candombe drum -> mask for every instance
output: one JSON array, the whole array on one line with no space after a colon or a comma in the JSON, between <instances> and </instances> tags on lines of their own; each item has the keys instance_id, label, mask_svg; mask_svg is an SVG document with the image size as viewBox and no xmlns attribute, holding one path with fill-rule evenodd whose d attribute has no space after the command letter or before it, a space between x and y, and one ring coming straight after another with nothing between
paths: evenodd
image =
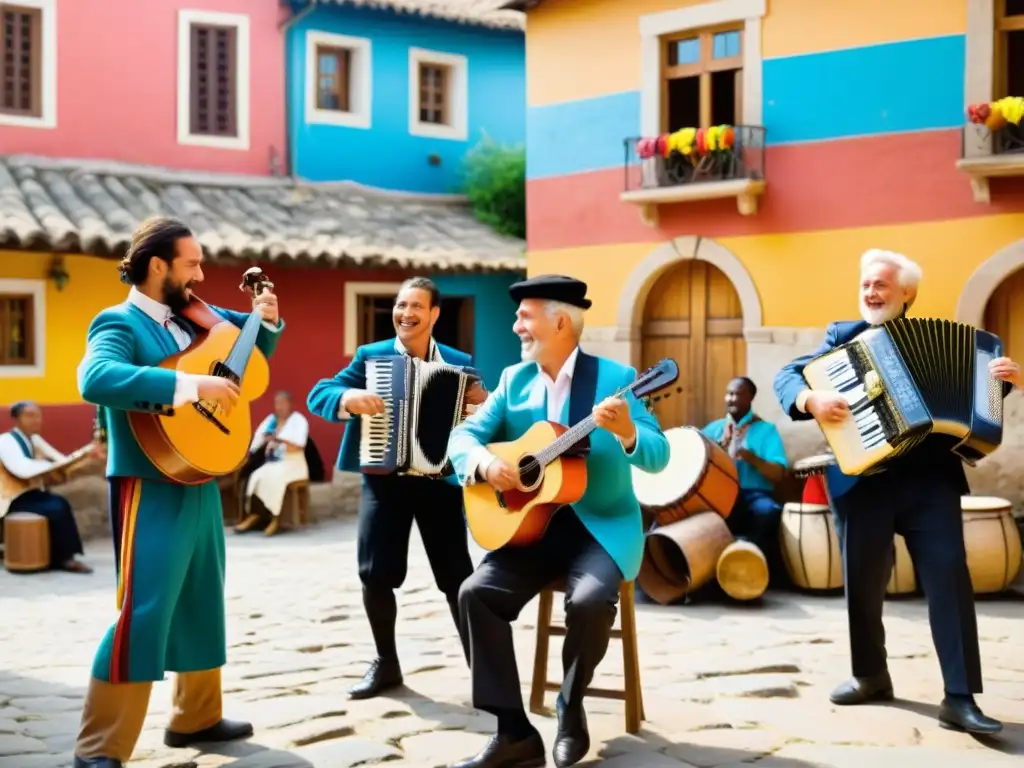
<instances>
[{"instance_id":1,"label":"candombe drum","mask_svg":"<svg viewBox=\"0 0 1024 768\"><path fill-rule=\"evenodd\" d=\"M653 515L658 526L665 526L704 511L714 511L725 519L729 516L739 492L739 484L736 466L724 449L693 427L675 427L664 432L670 448L670 457L667 467L658 473L648 473L635 467L631 469L634 491L642 509Z\"/></svg>"},{"instance_id":2,"label":"candombe drum","mask_svg":"<svg viewBox=\"0 0 1024 768\"><path fill-rule=\"evenodd\" d=\"M1021 568L1022 550L1020 532L1012 515L1012 505L1008 500L992 497L963 496L961 502L967 563L973 589L976 594L996 593L1006 590L1016 578Z\"/></svg>"},{"instance_id":3,"label":"candombe drum","mask_svg":"<svg viewBox=\"0 0 1024 768\"><path fill-rule=\"evenodd\" d=\"M657 527L647 533L643 559L637 580L644 592L655 601L665 606L695 591L715 578L717 564L722 553L734 540L723 517L714 511L703 511L671 524Z\"/></svg>"},{"instance_id":4,"label":"candombe drum","mask_svg":"<svg viewBox=\"0 0 1024 768\"><path fill-rule=\"evenodd\" d=\"M50 541L49 524L46 518L38 514L23 512L13 512L3 517L4 533L4 567L11 573L32 573L48 569L50 565Z\"/></svg>"},{"instance_id":5,"label":"candombe drum","mask_svg":"<svg viewBox=\"0 0 1024 768\"><path fill-rule=\"evenodd\" d=\"M790 502L784 505L780 521L779 542L784 564L792 583L799 588L812 591L836 590L843 587L843 572L840 547L830 507L825 504Z\"/></svg>"},{"instance_id":6,"label":"candombe drum","mask_svg":"<svg viewBox=\"0 0 1024 768\"><path fill-rule=\"evenodd\" d=\"M769 571L766 557L759 547L748 541L734 541L723 550L718 559L716 569L717 580L723 591L735 600L748 601L757 599L763 595L769 585Z\"/></svg>"}]
</instances>

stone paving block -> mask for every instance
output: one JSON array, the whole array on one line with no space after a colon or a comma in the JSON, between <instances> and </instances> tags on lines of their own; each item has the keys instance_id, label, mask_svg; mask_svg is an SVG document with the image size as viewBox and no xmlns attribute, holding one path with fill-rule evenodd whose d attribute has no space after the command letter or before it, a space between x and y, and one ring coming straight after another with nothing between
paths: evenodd
<instances>
[{"instance_id":1,"label":"stone paving block","mask_svg":"<svg viewBox=\"0 0 1024 768\"><path fill-rule=\"evenodd\" d=\"M353 766L394 757L401 757L402 753L395 747L379 742L357 738L345 738L293 750L295 754L317 768L349 768Z\"/></svg>"}]
</instances>

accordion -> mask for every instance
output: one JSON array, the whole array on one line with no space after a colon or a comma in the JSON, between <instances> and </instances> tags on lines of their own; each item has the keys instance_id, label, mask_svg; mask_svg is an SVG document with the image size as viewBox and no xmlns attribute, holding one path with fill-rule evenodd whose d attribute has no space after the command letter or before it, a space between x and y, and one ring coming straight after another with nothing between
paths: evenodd
<instances>
[{"instance_id":1,"label":"accordion","mask_svg":"<svg viewBox=\"0 0 1024 768\"><path fill-rule=\"evenodd\" d=\"M811 389L837 392L847 399L852 415L838 424L820 424L840 468L847 475L870 474L885 468L885 463L908 452L932 434L949 435L957 440L952 452L972 466L1000 446L1003 429L1002 381L988 373L988 362L1003 355L1003 344L997 336L969 325L938 319L915 319L899 318L865 331L856 338L809 362L802 373Z\"/></svg>"},{"instance_id":2,"label":"accordion","mask_svg":"<svg viewBox=\"0 0 1024 768\"><path fill-rule=\"evenodd\" d=\"M438 477L453 473L447 459L447 448L450 432L464 419L466 391L472 382L481 380L477 369L438 362L430 362L404 355L369 357L366 362L367 390L379 396L384 402L385 410L382 414L361 416L360 454L360 471L369 474L407 474Z\"/></svg>"}]
</instances>

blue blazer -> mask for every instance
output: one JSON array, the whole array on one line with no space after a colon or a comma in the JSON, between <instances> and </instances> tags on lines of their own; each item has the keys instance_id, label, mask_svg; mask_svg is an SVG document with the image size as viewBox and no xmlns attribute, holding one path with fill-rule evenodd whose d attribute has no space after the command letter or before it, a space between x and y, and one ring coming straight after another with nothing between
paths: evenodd
<instances>
[{"instance_id":1,"label":"blue blazer","mask_svg":"<svg viewBox=\"0 0 1024 768\"><path fill-rule=\"evenodd\" d=\"M177 372L155 366L180 350L171 334L135 305L127 301L104 310L94 318L88 330L86 352L77 372L79 390L84 400L98 406L97 417L100 427L106 430L108 442L107 477L125 476L162 480L168 480L149 460L139 447L127 419L127 411L143 411L171 415ZM261 323L256 345L268 359L274 351L285 324L282 320L274 333ZM210 305L213 311L240 329L250 315ZM198 329L183 317L177 318L194 339Z\"/></svg>"},{"instance_id":2,"label":"blue blazer","mask_svg":"<svg viewBox=\"0 0 1024 768\"><path fill-rule=\"evenodd\" d=\"M812 360L852 340L872 326L866 320L833 322L827 327L823 341L815 350L794 360L779 371L773 382L774 391L783 410L795 421L814 419L811 414L802 412L796 407L796 398L808 385L802 374L804 367ZM901 467L917 467L928 466L929 470L945 475L964 494L970 492L962 462L950 449L950 441L939 435L930 437L906 456L894 461L886 471L897 475ZM846 475L835 465L826 468L825 479L830 496L835 499L845 494L857 484L861 476ZM1004 382L1003 398L1012 390L1012 385Z\"/></svg>"},{"instance_id":3,"label":"blue blazer","mask_svg":"<svg viewBox=\"0 0 1024 768\"><path fill-rule=\"evenodd\" d=\"M366 377L365 364L368 357L386 356L398 354L394 338L358 347L349 365L332 378L321 379L310 391L307 398L307 408L312 413L332 423L347 423L336 464L338 471L360 473L359 449L362 418L338 415L341 399L348 389L366 389ZM443 361L452 365L471 366L474 360L470 355L437 342L438 353ZM453 476L444 479L451 484L457 484L457 479Z\"/></svg>"},{"instance_id":4,"label":"blue blazer","mask_svg":"<svg viewBox=\"0 0 1024 768\"><path fill-rule=\"evenodd\" d=\"M632 452L627 454L614 436L606 430L596 429L590 436L590 450L586 460L588 483L582 499L572 506L582 523L614 560L626 580L636 579L643 556L644 538L640 508L633 490L631 465L652 473L663 470L669 461L669 445L655 417L631 394L627 394L631 417L636 426L637 438ZM536 422L547 420L547 392L535 362L512 365L503 371L498 385L480 408L453 431L449 444L449 456L462 485L470 481L466 474L468 459L479 447L493 442L517 440ZM561 414L560 423L568 425L572 399L578 391L588 391L585 376L596 376L595 395L583 412L589 415L593 405L633 382L636 377L635 369L607 359L591 357L592 365L587 365L582 349L578 357L570 394Z\"/></svg>"}]
</instances>

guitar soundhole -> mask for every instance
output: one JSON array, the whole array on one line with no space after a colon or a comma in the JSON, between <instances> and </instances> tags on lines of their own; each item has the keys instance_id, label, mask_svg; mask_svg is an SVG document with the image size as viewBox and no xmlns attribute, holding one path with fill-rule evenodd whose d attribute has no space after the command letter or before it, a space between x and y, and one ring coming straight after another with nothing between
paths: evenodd
<instances>
[{"instance_id":1,"label":"guitar soundhole","mask_svg":"<svg viewBox=\"0 0 1024 768\"><path fill-rule=\"evenodd\" d=\"M528 490L534 490L541 482L543 468L533 455L525 455L519 459L517 467L523 489Z\"/></svg>"}]
</instances>

